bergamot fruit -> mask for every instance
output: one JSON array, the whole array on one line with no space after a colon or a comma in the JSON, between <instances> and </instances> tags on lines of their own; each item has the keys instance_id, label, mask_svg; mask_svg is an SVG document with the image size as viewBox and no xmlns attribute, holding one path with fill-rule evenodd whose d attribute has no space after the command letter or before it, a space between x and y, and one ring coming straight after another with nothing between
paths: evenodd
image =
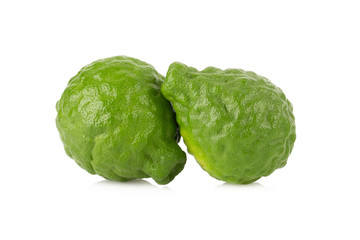
<instances>
[{"instance_id":1,"label":"bergamot fruit","mask_svg":"<svg viewBox=\"0 0 360 240\"><path fill-rule=\"evenodd\" d=\"M285 165L293 147L296 138L294 117L292 104L287 100L283 92L267 79L252 72L235 69L222 70L214 67L209 67L201 71L176 62L170 66L165 80L161 88L163 95L171 102L176 113L176 118L180 128L180 132L189 151L195 158L202 168L215 178L231 183L240 183L245 184L253 182L263 176L268 176L277 169Z\"/></svg>"},{"instance_id":2,"label":"bergamot fruit","mask_svg":"<svg viewBox=\"0 0 360 240\"><path fill-rule=\"evenodd\" d=\"M66 152L81 167L92 174L97 174L111 180L125 181L133 179L150 177L160 184L168 184L183 168L187 157L177 144L179 137L178 128L175 118L175 114L170 103L161 94L160 87L164 79L151 65L136 59L124 56L117 56L96 61L84 67L71 79L56 106L58 114L56 120L57 127Z\"/></svg>"}]
</instances>

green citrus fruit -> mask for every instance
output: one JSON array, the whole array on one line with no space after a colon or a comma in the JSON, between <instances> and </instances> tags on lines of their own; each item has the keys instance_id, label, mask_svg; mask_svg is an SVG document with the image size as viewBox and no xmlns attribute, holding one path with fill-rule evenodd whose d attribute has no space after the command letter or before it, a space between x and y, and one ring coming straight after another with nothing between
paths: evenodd
<instances>
[{"instance_id":1,"label":"green citrus fruit","mask_svg":"<svg viewBox=\"0 0 360 240\"><path fill-rule=\"evenodd\" d=\"M212 67L200 71L177 62L170 66L165 80L161 88L162 93L173 105L180 128L180 132L189 151L205 171L215 178L232 183L251 183L263 176L267 176L275 170L284 166L291 152L296 138L293 108L282 91L267 79L252 72L244 71L240 69L231 69L223 70Z\"/></svg>"},{"instance_id":2,"label":"green citrus fruit","mask_svg":"<svg viewBox=\"0 0 360 240\"><path fill-rule=\"evenodd\" d=\"M183 169L186 159L186 154L178 147L179 135L174 113L170 103L161 94L160 87L164 79L151 65L133 58L122 56L118 56L96 61L84 67L71 79L56 106L58 114L56 119L56 123L67 154L76 161L78 165L90 173L100 175L109 180L125 181L133 179L150 177L160 184L167 184Z\"/></svg>"}]
</instances>

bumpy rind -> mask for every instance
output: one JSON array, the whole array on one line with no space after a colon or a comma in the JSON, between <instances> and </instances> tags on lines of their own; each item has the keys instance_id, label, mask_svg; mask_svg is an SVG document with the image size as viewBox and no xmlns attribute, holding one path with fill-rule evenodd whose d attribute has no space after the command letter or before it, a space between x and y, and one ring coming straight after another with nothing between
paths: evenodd
<instances>
[{"instance_id":1,"label":"bumpy rind","mask_svg":"<svg viewBox=\"0 0 360 240\"><path fill-rule=\"evenodd\" d=\"M125 181L133 179L152 177L158 184L168 184L183 169L186 159L186 155L177 144L179 140L179 135L174 113L170 103L160 94L160 87L164 78L151 65L136 59L124 56L117 56L96 61L84 67L71 79L56 106L57 112L56 124L66 152L81 167L92 174L97 174L111 180Z\"/></svg>"},{"instance_id":2,"label":"bumpy rind","mask_svg":"<svg viewBox=\"0 0 360 240\"><path fill-rule=\"evenodd\" d=\"M292 105L286 98L282 91L267 79L252 72L236 69L229 69L223 70L213 67L209 67L201 71L183 64L176 62L170 66L165 80L161 88L163 95L172 103L176 113L177 121L180 127L180 132L188 149L189 153L193 154L197 161L205 171L217 179L232 183L240 183L245 184L253 182L263 176L267 176L277 169L284 166L293 148L296 137L295 130L295 122Z\"/></svg>"}]
</instances>

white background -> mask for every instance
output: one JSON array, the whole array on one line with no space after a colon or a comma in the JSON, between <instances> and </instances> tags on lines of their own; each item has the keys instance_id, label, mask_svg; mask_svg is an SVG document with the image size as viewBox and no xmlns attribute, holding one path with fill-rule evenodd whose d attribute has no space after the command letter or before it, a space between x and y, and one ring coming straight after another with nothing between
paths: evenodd
<instances>
[{"instance_id":1,"label":"white background","mask_svg":"<svg viewBox=\"0 0 360 240\"><path fill-rule=\"evenodd\" d=\"M0 80L0 161L0 239L360 239L360 196L359 118L360 56L360 8L357 1L184 1L0 1ZM231 185L215 180L202 170L190 154L184 170L168 185L160 186L151 180L142 180L125 183L110 182L87 173L66 156L55 125L55 105L70 78L83 66L98 59L116 55L128 55L150 63L164 76L170 63L180 61L199 69L211 66L251 70L270 79L283 90L294 106L297 129L297 138L293 152L284 168L250 185Z\"/></svg>"}]
</instances>

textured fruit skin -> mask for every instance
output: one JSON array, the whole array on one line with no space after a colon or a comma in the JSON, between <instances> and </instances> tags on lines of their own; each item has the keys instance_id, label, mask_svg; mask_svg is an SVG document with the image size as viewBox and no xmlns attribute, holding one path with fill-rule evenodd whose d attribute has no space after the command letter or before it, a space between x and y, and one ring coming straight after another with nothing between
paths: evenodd
<instances>
[{"instance_id":1,"label":"textured fruit skin","mask_svg":"<svg viewBox=\"0 0 360 240\"><path fill-rule=\"evenodd\" d=\"M84 67L71 79L56 106L57 112L56 124L63 142L66 153L75 160L78 165L90 173L100 175L107 179L121 181L125 181L133 179L152 177L158 184L167 184L182 170L186 161L186 155L177 144L179 140L179 135L174 113L170 103L161 94L160 87L164 79L151 65L136 59L124 56L117 56L96 61Z\"/></svg>"},{"instance_id":2,"label":"textured fruit skin","mask_svg":"<svg viewBox=\"0 0 360 240\"><path fill-rule=\"evenodd\" d=\"M222 70L213 67L209 67L201 71L183 64L176 62L170 65L166 78L161 88L162 93L173 105L180 128L180 132L189 151L205 171L215 178L231 183L247 184L255 181L261 177L270 175L273 171L284 166L291 152L296 138L294 117L292 104L287 100L283 92L267 79L252 72L235 69Z\"/></svg>"}]
</instances>

